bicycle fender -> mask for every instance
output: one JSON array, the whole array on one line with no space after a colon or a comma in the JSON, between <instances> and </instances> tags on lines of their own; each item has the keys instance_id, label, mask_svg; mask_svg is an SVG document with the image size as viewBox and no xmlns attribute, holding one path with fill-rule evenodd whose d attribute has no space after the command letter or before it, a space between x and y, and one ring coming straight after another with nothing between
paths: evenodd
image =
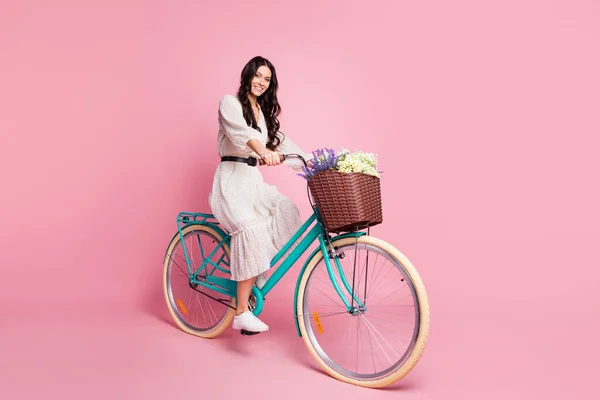
<instances>
[{"instance_id":1,"label":"bicycle fender","mask_svg":"<svg viewBox=\"0 0 600 400\"><path fill-rule=\"evenodd\" d=\"M309 263L317 253L321 251L319 244L317 246L306 260L299 274L294 294L294 319L298 335L300 337L302 336L300 330L298 321L297 304L299 287L303 276L307 267ZM359 237L367 234L364 232L350 232L334 237L331 241L334 245L336 241L350 237Z\"/></svg>"}]
</instances>

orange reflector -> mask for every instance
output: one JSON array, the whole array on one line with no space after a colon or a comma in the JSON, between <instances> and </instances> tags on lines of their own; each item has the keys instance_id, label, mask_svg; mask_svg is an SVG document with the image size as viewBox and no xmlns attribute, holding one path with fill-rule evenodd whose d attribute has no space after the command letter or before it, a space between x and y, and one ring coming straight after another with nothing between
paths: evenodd
<instances>
[{"instance_id":1,"label":"orange reflector","mask_svg":"<svg viewBox=\"0 0 600 400\"><path fill-rule=\"evenodd\" d=\"M322 334L323 332L322 326L320 322L319 316L318 316L317 312L313 312L314 317L317 327L319 333Z\"/></svg>"},{"instance_id":2,"label":"orange reflector","mask_svg":"<svg viewBox=\"0 0 600 400\"><path fill-rule=\"evenodd\" d=\"M182 301L181 300L177 300L177 302L183 313L187 315L187 310Z\"/></svg>"}]
</instances>

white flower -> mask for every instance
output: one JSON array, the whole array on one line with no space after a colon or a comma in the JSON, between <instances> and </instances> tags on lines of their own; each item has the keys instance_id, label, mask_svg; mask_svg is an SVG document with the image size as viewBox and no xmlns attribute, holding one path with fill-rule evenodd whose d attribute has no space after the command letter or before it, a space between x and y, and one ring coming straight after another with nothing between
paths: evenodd
<instances>
[{"instance_id":1,"label":"white flower","mask_svg":"<svg viewBox=\"0 0 600 400\"><path fill-rule=\"evenodd\" d=\"M360 172L380 178L380 174L377 170L377 158L375 154L371 153L366 153L359 151L352 153L346 149L341 149L338 153L339 157L337 165L338 171L346 173Z\"/></svg>"}]
</instances>

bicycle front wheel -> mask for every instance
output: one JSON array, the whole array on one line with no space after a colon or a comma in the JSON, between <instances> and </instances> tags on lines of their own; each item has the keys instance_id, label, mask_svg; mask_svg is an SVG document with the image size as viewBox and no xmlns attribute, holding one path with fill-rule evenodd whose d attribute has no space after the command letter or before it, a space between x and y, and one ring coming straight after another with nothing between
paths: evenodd
<instances>
[{"instance_id":1,"label":"bicycle front wheel","mask_svg":"<svg viewBox=\"0 0 600 400\"><path fill-rule=\"evenodd\" d=\"M309 262L301 279L296 306L301 334L310 353L325 371L339 380L360 386L377 388L387 386L406 376L414 367L423 353L428 336L430 316L426 291L417 271L407 258L391 245L374 237L362 236L341 239L333 242L339 262L339 268L335 259L330 259L334 279L350 307L346 305L336 290L321 251L317 253Z\"/></svg>"}]
</instances>

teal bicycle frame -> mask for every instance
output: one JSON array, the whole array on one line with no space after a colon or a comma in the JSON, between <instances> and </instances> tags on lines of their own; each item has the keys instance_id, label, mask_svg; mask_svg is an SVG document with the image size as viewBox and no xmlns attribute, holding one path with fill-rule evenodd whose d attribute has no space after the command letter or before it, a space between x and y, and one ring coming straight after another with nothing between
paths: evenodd
<instances>
[{"instance_id":1,"label":"teal bicycle frame","mask_svg":"<svg viewBox=\"0 0 600 400\"><path fill-rule=\"evenodd\" d=\"M253 313L257 316L262 312L264 304L264 298L309 248L315 241L319 243L311 253L303 265L297 280L294 296L294 303L296 305L301 278L310 260L321 250L328 274L333 286L349 312L354 312L358 307L365 307L354 294L333 247L335 242L343 238L352 237L356 238L366 234L362 232L350 232L331 237L324 228L320 220L316 206L313 206L313 213L273 258L270 264L270 269L275 266L302 235L306 234L293 251L286 257L260 290L254 285L252 291L256 299L256 303ZM177 216L178 228L178 233L180 237L190 278L190 284L208 288L216 292L235 298L237 294L237 282L212 275L217 270L229 273L222 265L229 266L224 259L225 253L216 262L212 260L215 253L225 244L229 244L231 238L230 234L220 227L218 222L213 214L182 212ZM210 254L205 255L201 246L203 262L198 266L193 266L186 249L182 231L186 227L194 224L207 226L219 233L223 239ZM330 258L333 259L341 282L341 287L338 282ZM298 335L301 336L297 318L297 310L294 306L294 314ZM356 302L356 307L351 305L343 290ZM330 251L326 250L329 243Z\"/></svg>"}]
</instances>

